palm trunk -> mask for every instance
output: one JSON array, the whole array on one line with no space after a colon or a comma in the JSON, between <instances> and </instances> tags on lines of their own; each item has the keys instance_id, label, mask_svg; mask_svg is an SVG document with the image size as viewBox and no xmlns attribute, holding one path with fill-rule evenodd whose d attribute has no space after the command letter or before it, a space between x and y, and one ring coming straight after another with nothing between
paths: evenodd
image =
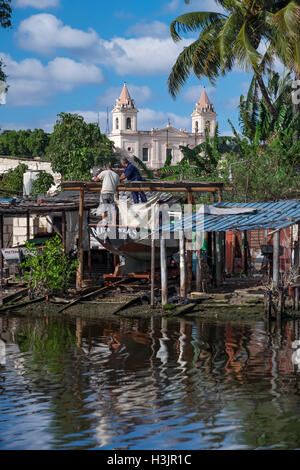
<instances>
[{"instance_id":1,"label":"palm trunk","mask_svg":"<svg viewBox=\"0 0 300 470\"><path fill-rule=\"evenodd\" d=\"M276 121L278 117L278 114L276 110L272 104L270 100L268 92L266 87L264 83L261 75L256 71L255 70L255 75L262 94L262 96L269 111L272 116Z\"/></svg>"},{"instance_id":2,"label":"palm trunk","mask_svg":"<svg viewBox=\"0 0 300 470\"><path fill-rule=\"evenodd\" d=\"M300 110L300 104L298 103L293 103L293 116L297 116L296 115ZM300 72L295 70L294 73L294 80L296 81L300 81ZM298 129L296 129L296 133L294 139L295 144L299 139L300 135L300 133Z\"/></svg>"}]
</instances>

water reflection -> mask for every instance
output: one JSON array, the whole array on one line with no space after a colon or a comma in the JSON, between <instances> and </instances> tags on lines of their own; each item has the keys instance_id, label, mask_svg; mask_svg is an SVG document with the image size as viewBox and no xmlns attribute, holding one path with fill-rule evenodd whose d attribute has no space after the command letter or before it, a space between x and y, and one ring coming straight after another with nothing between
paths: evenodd
<instances>
[{"instance_id":1,"label":"water reflection","mask_svg":"<svg viewBox=\"0 0 300 470\"><path fill-rule=\"evenodd\" d=\"M252 324L214 323L201 320L189 321L183 319L170 321L160 318L142 320L117 318L111 321L58 318L31 319L2 317L0 321L0 449L92 449L159 449L298 448L300 443L300 414L298 358L300 325L298 321L278 325L273 323L268 330L262 322Z\"/></svg>"}]
</instances>

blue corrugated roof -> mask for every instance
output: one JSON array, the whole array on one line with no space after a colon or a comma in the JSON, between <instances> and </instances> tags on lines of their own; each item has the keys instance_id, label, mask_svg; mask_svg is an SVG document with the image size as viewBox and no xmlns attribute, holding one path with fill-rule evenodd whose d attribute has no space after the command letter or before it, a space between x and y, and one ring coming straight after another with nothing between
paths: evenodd
<instances>
[{"instance_id":1,"label":"blue corrugated roof","mask_svg":"<svg viewBox=\"0 0 300 470\"><path fill-rule=\"evenodd\" d=\"M236 214L218 215L195 213L189 216L185 216L182 220L173 224L171 231L180 231L183 223L185 231L197 230L206 231L221 231L240 230L238 231L257 229L261 228L266 229L272 229L276 230L285 228L300 222L300 201L281 201L283 202L237 203L232 203L226 202L213 204L212 207L227 208L243 208L255 209L255 212L242 214ZM169 230L169 226L163 226L162 230Z\"/></svg>"}]
</instances>

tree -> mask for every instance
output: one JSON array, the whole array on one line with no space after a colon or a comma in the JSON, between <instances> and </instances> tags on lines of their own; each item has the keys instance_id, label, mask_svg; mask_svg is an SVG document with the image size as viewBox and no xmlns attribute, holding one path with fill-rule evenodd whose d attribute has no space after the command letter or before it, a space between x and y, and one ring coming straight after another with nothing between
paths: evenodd
<instances>
[{"instance_id":1,"label":"tree","mask_svg":"<svg viewBox=\"0 0 300 470\"><path fill-rule=\"evenodd\" d=\"M44 171L41 171L37 179L33 181L30 195L33 197L37 197L40 194L46 194L50 188L54 183L54 179L52 175Z\"/></svg>"},{"instance_id":2,"label":"tree","mask_svg":"<svg viewBox=\"0 0 300 470\"><path fill-rule=\"evenodd\" d=\"M4 28L12 27L11 26L11 19L12 11L11 4L11 0L0 0L0 26Z\"/></svg>"},{"instance_id":3,"label":"tree","mask_svg":"<svg viewBox=\"0 0 300 470\"><path fill-rule=\"evenodd\" d=\"M11 26L11 17L12 13L11 4L11 0L0 0L0 26L4 28L7 28ZM7 77L3 70L4 66L4 64L1 58L0 59L0 81L2 81L6 82Z\"/></svg>"},{"instance_id":4,"label":"tree","mask_svg":"<svg viewBox=\"0 0 300 470\"><path fill-rule=\"evenodd\" d=\"M199 37L181 52L174 65L168 80L169 91L174 98L186 81L192 69L198 78L207 77L213 85L217 77L231 70L236 63L243 69L252 69L254 73L266 105L273 118L277 119L277 112L271 102L263 77L266 67L271 65L276 55L288 66L294 70L300 71L299 37L300 23L300 5L299 0L288 1L260 0L216 0L223 8L225 13L205 12L194 12L181 15L173 21L170 28L173 41L179 41L182 33L200 31ZM264 55L258 51L259 47L267 45ZM185 0L187 4L191 0Z\"/></svg>"},{"instance_id":5,"label":"tree","mask_svg":"<svg viewBox=\"0 0 300 470\"><path fill-rule=\"evenodd\" d=\"M87 124L82 116L77 114L65 113L60 113L52 133L47 151L53 170L62 174L63 180L83 180L91 178L90 171L94 165L103 165L108 162L114 163L116 160L114 153L114 145L105 135L101 133L98 125L93 123Z\"/></svg>"},{"instance_id":6,"label":"tree","mask_svg":"<svg viewBox=\"0 0 300 470\"><path fill-rule=\"evenodd\" d=\"M50 138L50 134L46 133L45 133L43 129L34 129L28 136L26 140L26 145L28 152L29 156L38 157L44 156L46 152L46 149L49 144Z\"/></svg>"},{"instance_id":7,"label":"tree","mask_svg":"<svg viewBox=\"0 0 300 470\"><path fill-rule=\"evenodd\" d=\"M16 168L10 169L5 173L4 173L1 185L1 190L6 191L8 194L23 195L23 175L28 170L28 166L24 164L19 164Z\"/></svg>"}]
</instances>

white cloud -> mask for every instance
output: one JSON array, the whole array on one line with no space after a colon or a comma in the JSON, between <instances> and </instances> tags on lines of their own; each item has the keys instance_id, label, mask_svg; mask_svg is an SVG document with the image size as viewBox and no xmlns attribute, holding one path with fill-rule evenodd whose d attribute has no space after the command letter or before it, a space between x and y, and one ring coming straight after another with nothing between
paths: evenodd
<instances>
[{"instance_id":1,"label":"white cloud","mask_svg":"<svg viewBox=\"0 0 300 470\"><path fill-rule=\"evenodd\" d=\"M192 86L187 89L183 94L183 98L185 102L192 103L196 103L199 99L204 89L204 87L200 85L195 85L197 86ZM211 94L215 92L215 90L213 87L209 87L205 89L209 97L210 98L211 98Z\"/></svg>"},{"instance_id":2,"label":"white cloud","mask_svg":"<svg viewBox=\"0 0 300 470\"><path fill-rule=\"evenodd\" d=\"M52 14L37 14L21 22L17 35L20 47L44 54L52 54L61 47L82 60L115 68L115 72L120 75L130 74L145 75L161 74L169 72L177 57L184 47L191 43L191 40L185 40L175 44L171 38L143 37L126 39L121 37L113 37L110 41L104 40L92 29L86 32L72 28L64 24Z\"/></svg>"},{"instance_id":3,"label":"white cloud","mask_svg":"<svg viewBox=\"0 0 300 470\"><path fill-rule=\"evenodd\" d=\"M42 9L46 8L55 7L59 6L59 0L15 0L13 4L13 6L21 8L25 8L30 7L38 9Z\"/></svg>"},{"instance_id":4,"label":"white cloud","mask_svg":"<svg viewBox=\"0 0 300 470\"><path fill-rule=\"evenodd\" d=\"M132 99L134 99L137 106L138 107L148 101L154 96L151 90L148 86L139 86L128 84L127 85L128 90ZM111 87L105 90L105 92L97 99L97 103L101 106L108 106L113 107L116 100L119 96L123 87L121 86L117 87Z\"/></svg>"},{"instance_id":5,"label":"white cloud","mask_svg":"<svg viewBox=\"0 0 300 470\"><path fill-rule=\"evenodd\" d=\"M136 24L129 27L126 32L126 35L131 36L147 36L162 37L166 37L170 36L170 30L168 26L164 23L156 20L151 23L146 23L142 22L136 23Z\"/></svg>"},{"instance_id":6,"label":"white cloud","mask_svg":"<svg viewBox=\"0 0 300 470\"><path fill-rule=\"evenodd\" d=\"M47 103L49 97L59 92L67 92L78 86L86 84L95 84L104 82L103 72L97 66L80 63L68 58L58 57L44 65L38 59L26 59L20 62L15 61L8 55L0 53L0 57L3 57L6 67L9 88L7 95L7 104L14 106L43 105Z\"/></svg>"},{"instance_id":7,"label":"white cloud","mask_svg":"<svg viewBox=\"0 0 300 470\"><path fill-rule=\"evenodd\" d=\"M63 25L62 21L58 19L52 14L40 13L32 16L26 19L21 22L17 34L20 47L37 52L45 54L50 54L55 52L56 48L77 49L86 49L96 44L98 36L96 32L92 30L86 32Z\"/></svg>"},{"instance_id":8,"label":"white cloud","mask_svg":"<svg viewBox=\"0 0 300 470\"><path fill-rule=\"evenodd\" d=\"M190 4L186 5L182 0L171 0L170 2L164 5L163 10L165 12L174 12L180 9L180 13L185 13L189 11L203 11L220 12L224 12L224 9L213 0L192 0Z\"/></svg>"}]
</instances>

